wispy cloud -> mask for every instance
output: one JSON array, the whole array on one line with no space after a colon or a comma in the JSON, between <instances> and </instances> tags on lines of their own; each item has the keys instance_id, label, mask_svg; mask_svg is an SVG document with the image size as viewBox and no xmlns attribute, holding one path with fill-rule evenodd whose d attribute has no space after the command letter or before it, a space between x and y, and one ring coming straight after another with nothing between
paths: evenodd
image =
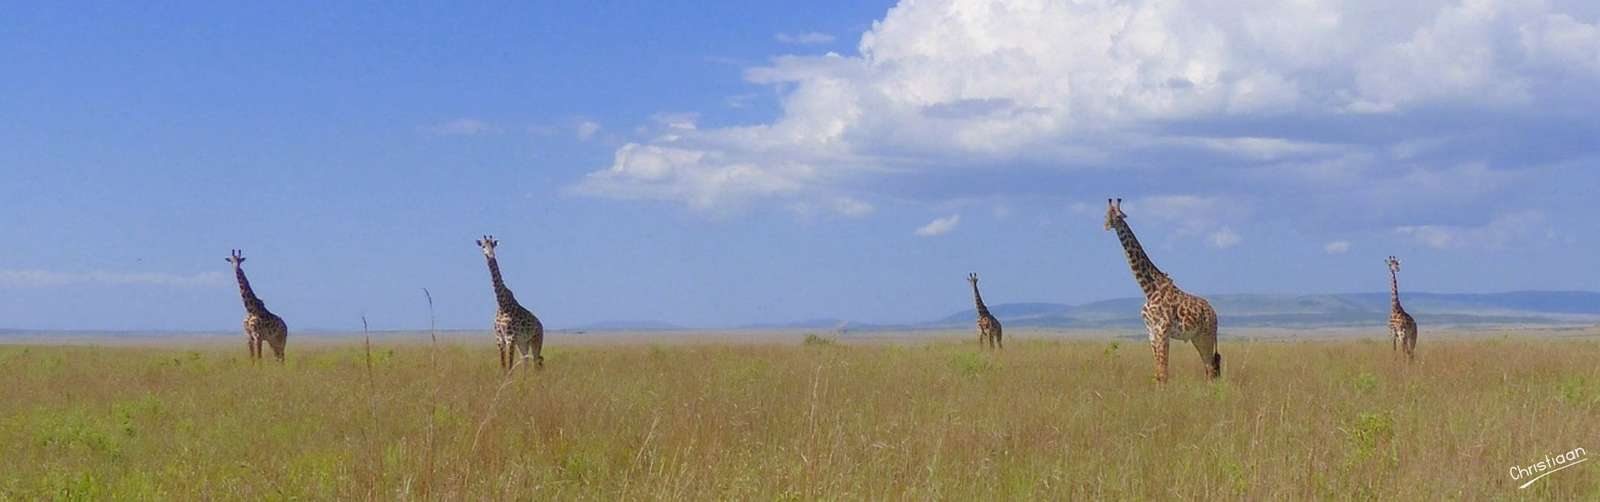
<instances>
[{"instance_id":1,"label":"wispy cloud","mask_svg":"<svg viewBox=\"0 0 1600 502\"><path fill-rule=\"evenodd\" d=\"M930 237L943 235L948 233L955 229L960 221L960 215L956 214L947 217L937 218L925 225L915 230L913 234L924 237Z\"/></svg>"},{"instance_id":2,"label":"wispy cloud","mask_svg":"<svg viewBox=\"0 0 1600 502\"><path fill-rule=\"evenodd\" d=\"M602 126L597 122L590 120L581 120L575 127L575 134L579 140L586 141L593 138L595 134L601 130Z\"/></svg>"},{"instance_id":3,"label":"wispy cloud","mask_svg":"<svg viewBox=\"0 0 1600 502\"><path fill-rule=\"evenodd\" d=\"M743 93L725 97L724 102L729 108L740 109L748 108L752 100L759 96L759 94L753 93Z\"/></svg>"},{"instance_id":4,"label":"wispy cloud","mask_svg":"<svg viewBox=\"0 0 1600 502\"><path fill-rule=\"evenodd\" d=\"M422 126L417 129L424 133L441 136L467 136L496 133L500 130L493 125L482 120L471 118L459 118L435 124Z\"/></svg>"},{"instance_id":5,"label":"wispy cloud","mask_svg":"<svg viewBox=\"0 0 1600 502\"><path fill-rule=\"evenodd\" d=\"M1240 235L1228 227L1223 227L1210 233L1207 237L1207 243L1213 247L1219 249L1227 249L1235 246L1242 241Z\"/></svg>"},{"instance_id":6,"label":"wispy cloud","mask_svg":"<svg viewBox=\"0 0 1600 502\"><path fill-rule=\"evenodd\" d=\"M1234 200L1215 197L1188 195L1161 195L1130 200L1124 206L1132 219L1148 218L1152 220L1176 225L1178 237L1201 237L1206 244L1218 249L1226 249L1238 245L1243 239L1229 224L1243 221L1250 211L1246 205Z\"/></svg>"},{"instance_id":7,"label":"wispy cloud","mask_svg":"<svg viewBox=\"0 0 1600 502\"><path fill-rule=\"evenodd\" d=\"M834 41L835 37L829 34L817 32L806 32L797 34L777 33L774 37L778 42L796 45L817 45L830 43Z\"/></svg>"},{"instance_id":8,"label":"wispy cloud","mask_svg":"<svg viewBox=\"0 0 1600 502\"><path fill-rule=\"evenodd\" d=\"M1329 242L1323 246L1325 253L1331 255L1344 254L1348 252L1351 246L1350 242L1342 240Z\"/></svg>"},{"instance_id":9,"label":"wispy cloud","mask_svg":"<svg viewBox=\"0 0 1600 502\"><path fill-rule=\"evenodd\" d=\"M1409 238L1421 244L1438 249L1501 249L1517 240L1544 240L1553 236L1553 231L1548 224L1543 212L1535 210L1526 210L1499 215L1480 226L1434 225L1401 226L1394 229L1395 233Z\"/></svg>"},{"instance_id":10,"label":"wispy cloud","mask_svg":"<svg viewBox=\"0 0 1600 502\"><path fill-rule=\"evenodd\" d=\"M698 129L697 122L699 119L699 113L689 112L663 112L650 115L651 120L663 127L670 130L683 131L692 131Z\"/></svg>"},{"instance_id":11,"label":"wispy cloud","mask_svg":"<svg viewBox=\"0 0 1600 502\"><path fill-rule=\"evenodd\" d=\"M0 287L25 288L53 287L83 285L145 285L179 287L215 287L229 284L230 276L220 272L210 272L188 275L153 272L111 272L103 271L81 272L62 272L42 270L25 270L8 269L0 271Z\"/></svg>"}]
</instances>

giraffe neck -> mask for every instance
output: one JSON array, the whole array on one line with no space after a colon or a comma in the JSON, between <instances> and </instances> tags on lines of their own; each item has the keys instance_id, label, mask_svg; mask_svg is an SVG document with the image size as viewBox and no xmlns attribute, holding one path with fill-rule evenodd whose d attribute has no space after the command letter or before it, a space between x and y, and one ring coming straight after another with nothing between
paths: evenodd
<instances>
[{"instance_id":1,"label":"giraffe neck","mask_svg":"<svg viewBox=\"0 0 1600 502\"><path fill-rule=\"evenodd\" d=\"M238 285L240 290L242 301L247 312L254 314L262 314L266 312L264 304L254 293L245 274L240 266L236 265L234 268Z\"/></svg>"},{"instance_id":2,"label":"giraffe neck","mask_svg":"<svg viewBox=\"0 0 1600 502\"><path fill-rule=\"evenodd\" d=\"M981 317L990 316L989 312L981 297L976 283L974 282L972 285L976 311L979 316Z\"/></svg>"},{"instance_id":3,"label":"giraffe neck","mask_svg":"<svg viewBox=\"0 0 1600 502\"><path fill-rule=\"evenodd\" d=\"M1118 219L1113 226L1124 249L1132 272L1144 295L1148 298L1154 298L1162 284L1167 278L1156 266L1145 253L1133 232L1124 220Z\"/></svg>"},{"instance_id":4,"label":"giraffe neck","mask_svg":"<svg viewBox=\"0 0 1600 502\"><path fill-rule=\"evenodd\" d=\"M1397 312L1402 310L1402 309L1398 293L1397 276L1397 272L1391 269L1391 310Z\"/></svg>"},{"instance_id":5,"label":"giraffe neck","mask_svg":"<svg viewBox=\"0 0 1600 502\"><path fill-rule=\"evenodd\" d=\"M517 303L512 292L504 284L498 264L497 259L493 257L488 257L487 261L492 280L492 285L495 293L498 306L503 309L517 305Z\"/></svg>"}]
</instances>

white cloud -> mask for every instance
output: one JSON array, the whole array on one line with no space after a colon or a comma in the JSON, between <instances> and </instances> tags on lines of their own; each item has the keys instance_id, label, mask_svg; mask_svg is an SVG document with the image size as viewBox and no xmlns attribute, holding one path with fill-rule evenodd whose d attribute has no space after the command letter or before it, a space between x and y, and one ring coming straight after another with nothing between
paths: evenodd
<instances>
[{"instance_id":1,"label":"white cloud","mask_svg":"<svg viewBox=\"0 0 1600 502\"><path fill-rule=\"evenodd\" d=\"M1349 136L1293 137L1270 125L1253 129L1196 127L1209 123L1381 124L1442 109L1485 113L1508 109L1524 114L1560 109L1560 102L1600 81L1600 33L1593 16L1572 13L1588 5L1577 1L1515 2L1424 0L1399 4L1378 1L1108 2L929 0L898 4L862 36L854 55L782 56L744 74L749 82L776 88L782 112L770 123L701 130L693 120L666 121L667 135L622 147L612 165L584 180L589 195L674 201L698 207L715 207L778 195L779 201L831 197L845 186L858 190L879 178L936 170L1006 169L1019 163L1124 168L1116 159L1145 150L1178 148L1224 155L1243 161L1292 162L1309 176L1357 181L1389 146L1339 144ZM683 157L667 172L630 164L670 149ZM1426 134L1447 137L1458 124L1444 124ZM767 182L725 182L733 170L742 179ZM1191 131L1239 131L1198 137ZM1423 138L1393 137L1390 144Z\"/></svg>"},{"instance_id":2,"label":"white cloud","mask_svg":"<svg viewBox=\"0 0 1600 502\"><path fill-rule=\"evenodd\" d=\"M491 124L478 119L468 118L459 118L436 124L419 127L420 131L430 134L442 136L465 136L496 133L500 130Z\"/></svg>"},{"instance_id":3,"label":"white cloud","mask_svg":"<svg viewBox=\"0 0 1600 502\"><path fill-rule=\"evenodd\" d=\"M1293 141L1277 138L1251 137L1221 138L1202 138L1174 138L1174 144L1204 147L1211 150L1243 158L1264 161L1275 161L1299 157L1318 156L1345 151L1345 146Z\"/></svg>"},{"instance_id":4,"label":"white cloud","mask_svg":"<svg viewBox=\"0 0 1600 502\"><path fill-rule=\"evenodd\" d=\"M774 36L775 40L782 43L800 45L812 45L827 44L834 41L835 37L829 34L816 32L808 32L797 34L779 33Z\"/></svg>"},{"instance_id":5,"label":"white cloud","mask_svg":"<svg viewBox=\"0 0 1600 502\"><path fill-rule=\"evenodd\" d=\"M1223 227L1208 235L1207 240L1208 244L1218 249L1225 249L1233 247L1240 243L1242 238L1229 227Z\"/></svg>"},{"instance_id":6,"label":"white cloud","mask_svg":"<svg viewBox=\"0 0 1600 502\"><path fill-rule=\"evenodd\" d=\"M587 141L593 137L602 127L599 123L589 120L581 120L575 127L575 134L579 140Z\"/></svg>"},{"instance_id":7,"label":"white cloud","mask_svg":"<svg viewBox=\"0 0 1600 502\"><path fill-rule=\"evenodd\" d=\"M1350 242L1342 240L1337 241L1332 241L1325 244L1324 249L1325 253L1330 255L1343 254L1347 253L1351 246Z\"/></svg>"},{"instance_id":8,"label":"white cloud","mask_svg":"<svg viewBox=\"0 0 1600 502\"><path fill-rule=\"evenodd\" d=\"M869 203L847 196L837 196L816 200L796 200L787 206L796 214L806 220L822 214L830 214L848 217L864 217L876 212L876 207Z\"/></svg>"},{"instance_id":9,"label":"white cloud","mask_svg":"<svg viewBox=\"0 0 1600 502\"><path fill-rule=\"evenodd\" d=\"M1122 206L1131 221L1144 219L1176 225L1179 235L1205 235L1216 247L1225 248L1230 246L1217 244L1226 242L1238 243L1238 235L1226 226L1230 223L1242 221L1251 213L1249 207L1241 201L1216 197L1188 195L1161 195L1128 200Z\"/></svg>"},{"instance_id":10,"label":"white cloud","mask_svg":"<svg viewBox=\"0 0 1600 502\"><path fill-rule=\"evenodd\" d=\"M816 173L812 166L803 163L757 166L748 159L725 152L660 145L630 143L618 150L613 168L588 174L584 180L572 188L576 193L628 199L651 199L681 201L696 209L712 210L749 201L754 198L791 196L799 194L805 183L815 179Z\"/></svg>"},{"instance_id":11,"label":"white cloud","mask_svg":"<svg viewBox=\"0 0 1600 502\"><path fill-rule=\"evenodd\" d=\"M874 212L875 208L873 205L854 199L846 197L839 197L831 201L831 209L835 212L847 216L865 216Z\"/></svg>"},{"instance_id":12,"label":"white cloud","mask_svg":"<svg viewBox=\"0 0 1600 502\"><path fill-rule=\"evenodd\" d=\"M725 97L724 102L729 108L740 109L748 108L752 100L759 96L759 94L753 93L743 93Z\"/></svg>"},{"instance_id":13,"label":"white cloud","mask_svg":"<svg viewBox=\"0 0 1600 502\"><path fill-rule=\"evenodd\" d=\"M1438 249L1479 249L1498 250L1518 241L1545 241L1554 235L1553 229L1548 225L1543 211L1525 210L1499 215L1480 226L1432 225L1400 226L1394 229L1395 233L1409 238L1421 244Z\"/></svg>"},{"instance_id":14,"label":"white cloud","mask_svg":"<svg viewBox=\"0 0 1600 502\"><path fill-rule=\"evenodd\" d=\"M109 272L103 271L81 272L61 272L42 270L9 269L0 271L0 287L26 288L37 287L54 287L80 285L147 285L181 287L214 287L228 284L232 276L219 272L209 272L190 275L142 272Z\"/></svg>"},{"instance_id":15,"label":"white cloud","mask_svg":"<svg viewBox=\"0 0 1600 502\"><path fill-rule=\"evenodd\" d=\"M948 233L956 228L960 221L960 215L956 214L947 217L937 218L933 220L929 223L915 230L914 234L923 237L929 237L943 235Z\"/></svg>"},{"instance_id":16,"label":"white cloud","mask_svg":"<svg viewBox=\"0 0 1600 502\"><path fill-rule=\"evenodd\" d=\"M696 123L699 119L699 114L690 112L678 112L676 113L659 113L651 115L651 119L662 126L670 130L685 131L692 131L698 129Z\"/></svg>"}]
</instances>

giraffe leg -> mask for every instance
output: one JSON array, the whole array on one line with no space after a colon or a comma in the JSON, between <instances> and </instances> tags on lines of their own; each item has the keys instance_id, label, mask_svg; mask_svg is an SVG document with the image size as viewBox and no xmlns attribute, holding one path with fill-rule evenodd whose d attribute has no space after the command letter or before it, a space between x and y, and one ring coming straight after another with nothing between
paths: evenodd
<instances>
[{"instance_id":1,"label":"giraffe leg","mask_svg":"<svg viewBox=\"0 0 1600 502\"><path fill-rule=\"evenodd\" d=\"M1154 358L1155 370L1155 377L1158 383L1165 383L1167 376L1168 350L1169 346L1167 321L1146 315L1148 333Z\"/></svg>"},{"instance_id":2,"label":"giraffe leg","mask_svg":"<svg viewBox=\"0 0 1600 502\"><path fill-rule=\"evenodd\" d=\"M278 363L284 363L285 359L285 354L286 336L280 335L271 338L268 342Z\"/></svg>"},{"instance_id":3,"label":"giraffe leg","mask_svg":"<svg viewBox=\"0 0 1600 502\"><path fill-rule=\"evenodd\" d=\"M1164 326L1155 335L1155 339L1151 341L1154 354L1155 372L1155 377L1158 384L1164 384L1167 380L1168 366L1169 336Z\"/></svg>"},{"instance_id":4,"label":"giraffe leg","mask_svg":"<svg viewBox=\"0 0 1600 502\"><path fill-rule=\"evenodd\" d=\"M496 341L500 367L503 371L509 369L507 354L507 348L504 336L497 333Z\"/></svg>"},{"instance_id":5,"label":"giraffe leg","mask_svg":"<svg viewBox=\"0 0 1600 502\"><path fill-rule=\"evenodd\" d=\"M1202 334L1194 338L1193 343L1202 361L1204 367L1205 375L1208 379L1215 379L1221 374L1217 365L1220 361L1216 349L1217 340L1214 334L1208 335Z\"/></svg>"},{"instance_id":6,"label":"giraffe leg","mask_svg":"<svg viewBox=\"0 0 1600 502\"><path fill-rule=\"evenodd\" d=\"M542 370L544 366L543 365L542 349L543 339L542 333L532 337L530 341L531 349L530 351L536 370Z\"/></svg>"},{"instance_id":7,"label":"giraffe leg","mask_svg":"<svg viewBox=\"0 0 1600 502\"><path fill-rule=\"evenodd\" d=\"M1159 312L1155 311L1147 304L1140 312L1145 321L1154 357L1155 367L1155 376L1158 383L1165 383L1167 370L1168 328L1170 320L1164 318Z\"/></svg>"},{"instance_id":8,"label":"giraffe leg","mask_svg":"<svg viewBox=\"0 0 1600 502\"><path fill-rule=\"evenodd\" d=\"M997 349L1003 349L1003 340L1001 331L998 330L994 333L993 338Z\"/></svg>"}]
</instances>

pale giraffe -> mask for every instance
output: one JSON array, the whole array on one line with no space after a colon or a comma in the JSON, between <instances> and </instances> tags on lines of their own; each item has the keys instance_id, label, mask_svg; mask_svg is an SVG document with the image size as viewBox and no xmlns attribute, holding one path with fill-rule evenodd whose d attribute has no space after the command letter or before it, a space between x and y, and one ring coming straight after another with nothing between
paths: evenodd
<instances>
[{"instance_id":1,"label":"pale giraffe","mask_svg":"<svg viewBox=\"0 0 1600 502\"><path fill-rule=\"evenodd\" d=\"M525 359L532 359L535 369L543 369L542 347L544 332L541 322L533 313L519 304L511 291L504 285L495 252L498 241L487 235L477 242L485 255L490 273L497 303L494 330L500 354L500 362L503 369L512 369L518 356Z\"/></svg>"},{"instance_id":2,"label":"pale giraffe","mask_svg":"<svg viewBox=\"0 0 1600 502\"><path fill-rule=\"evenodd\" d=\"M1144 294L1146 301L1141 311L1153 349L1158 383L1164 383L1167 379L1169 339L1191 341L1199 353L1208 379L1221 377L1221 354L1217 352L1218 322L1216 312L1205 299L1180 290L1168 276L1159 270L1145 253L1125 219L1126 215L1120 208L1121 199L1108 199L1108 210L1105 223L1106 230L1115 230L1124 249L1134 276Z\"/></svg>"},{"instance_id":3,"label":"pale giraffe","mask_svg":"<svg viewBox=\"0 0 1600 502\"><path fill-rule=\"evenodd\" d=\"M1003 349L1002 330L1002 325L989 311L983 301L979 292L977 274L971 272L967 279L972 288L977 316L977 325L980 347Z\"/></svg>"},{"instance_id":4,"label":"pale giraffe","mask_svg":"<svg viewBox=\"0 0 1600 502\"><path fill-rule=\"evenodd\" d=\"M262 357L261 345L264 340L273 351L276 359L280 362L284 361L287 335L287 327L282 318L269 311L264 304L254 293L242 268L242 264L245 260L240 250L232 250L227 260L233 267L246 313L243 324L251 359L255 361Z\"/></svg>"},{"instance_id":5,"label":"pale giraffe","mask_svg":"<svg viewBox=\"0 0 1600 502\"><path fill-rule=\"evenodd\" d=\"M1403 349L1408 362L1414 360L1418 331L1417 325L1412 316L1405 311L1401 305L1398 293L1397 273L1400 268L1400 262L1393 255L1385 259L1391 274L1391 314L1388 324L1392 337L1392 350Z\"/></svg>"}]
</instances>

